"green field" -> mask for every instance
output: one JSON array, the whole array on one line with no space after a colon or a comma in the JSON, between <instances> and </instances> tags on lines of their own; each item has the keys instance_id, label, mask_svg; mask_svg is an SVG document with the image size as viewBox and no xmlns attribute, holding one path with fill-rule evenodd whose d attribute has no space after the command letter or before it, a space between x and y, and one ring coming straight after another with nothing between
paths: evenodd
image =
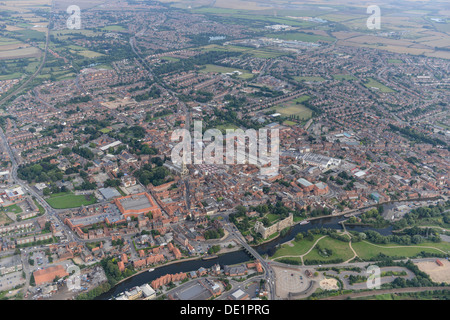
<instances>
[{"instance_id":1,"label":"green field","mask_svg":"<svg viewBox=\"0 0 450 320\"><path fill-rule=\"evenodd\" d=\"M37 200L33 200L35 204L38 208L39 210L39 214L41 215L45 213L45 210L42 206Z\"/></svg>"},{"instance_id":2,"label":"green field","mask_svg":"<svg viewBox=\"0 0 450 320\"><path fill-rule=\"evenodd\" d=\"M381 253L387 256L394 257L409 257L414 256L418 254L422 251L429 253L435 253L442 254L442 252L438 250L431 248L424 248L427 247L432 247L448 252L450 251L450 243L445 242L437 243L423 243L416 246L401 246L397 244L376 245L365 241L352 243L352 247L361 259L366 260L370 260L374 258Z\"/></svg>"},{"instance_id":3,"label":"green field","mask_svg":"<svg viewBox=\"0 0 450 320\"><path fill-rule=\"evenodd\" d=\"M320 240L317 244L323 249L328 249L332 251L332 254L327 257L323 256L319 254L318 250L314 249L304 257L305 265L307 260L317 260L322 261L325 263L330 260L342 259L344 261L351 259L354 255L350 248L348 243L327 237Z\"/></svg>"},{"instance_id":4,"label":"green field","mask_svg":"<svg viewBox=\"0 0 450 320\"><path fill-rule=\"evenodd\" d=\"M112 130L108 128L104 128L100 130L99 131L106 134L107 133L111 131Z\"/></svg>"},{"instance_id":5,"label":"green field","mask_svg":"<svg viewBox=\"0 0 450 320\"><path fill-rule=\"evenodd\" d=\"M0 80L5 80L20 79L22 75L21 73L11 73L13 74L2 75L0 76Z\"/></svg>"},{"instance_id":6,"label":"green field","mask_svg":"<svg viewBox=\"0 0 450 320\"><path fill-rule=\"evenodd\" d=\"M96 32L92 30L82 29L78 30L74 29L66 29L62 30L59 30L53 34L59 40L66 40L72 36L76 36L81 34L88 37L97 36L99 36L103 34L103 32Z\"/></svg>"},{"instance_id":7,"label":"green field","mask_svg":"<svg viewBox=\"0 0 450 320\"><path fill-rule=\"evenodd\" d=\"M265 58L263 59L271 58L275 58L284 55L288 54L276 50L268 49L256 49L248 47L244 47L233 45L222 46L214 44L198 48L202 51L208 52L211 51L237 52L239 52L251 55L257 58Z\"/></svg>"},{"instance_id":8,"label":"green field","mask_svg":"<svg viewBox=\"0 0 450 320\"><path fill-rule=\"evenodd\" d=\"M16 214L22 213L23 211L17 204L13 204L13 205L8 206L4 208L4 211L7 212L12 212Z\"/></svg>"},{"instance_id":9,"label":"green field","mask_svg":"<svg viewBox=\"0 0 450 320\"><path fill-rule=\"evenodd\" d=\"M336 80L356 80L356 77L355 77L351 75L341 74L336 74L338 75L333 75L333 78Z\"/></svg>"},{"instance_id":10,"label":"green field","mask_svg":"<svg viewBox=\"0 0 450 320\"><path fill-rule=\"evenodd\" d=\"M290 101L278 106L271 108L274 112L280 113L283 116L288 117L292 115L297 117L297 115L299 119L303 119L306 120L312 117L312 111L303 105L301 103L311 98L305 94L304 96L300 96L300 97Z\"/></svg>"},{"instance_id":11,"label":"green field","mask_svg":"<svg viewBox=\"0 0 450 320\"><path fill-rule=\"evenodd\" d=\"M375 80L371 78L370 77L368 82L364 84L367 88L378 88L380 92L387 93L395 92L395 91L388 87Z\"/></svg>"},{"instance_id":12,"label":"green field","mask_svg":"<svg viewBox=\"0 0 450 320\"><path fill-rule=\"evenodd\" d=\"M314 235L314 237L313 241L310 241L305 238L301 239L303 240L297 241L293 240L290 245L287 243L281 245L281 246L275 253L271 258L272 259L281 258L279 257L288 256L299 256L305 254L312 246L322 235Z\"/></svg>"},{"instance_id":13,"label":"green field","mask_svg":"<svg viewBox=\"0 0 450 320\"><path fill-rule=\"evenodd\" d=\"M267 34L265 35L266 37L275 38L283 40L293 40L305 42L316 42L320 41L333 42L335 39L331 37L324 36L313 34L309 34L302 32L296 32L294 33L291 32L287 33L277 33Z\"/></svg>"},{"instance_id":14,"label":"green field","mask_svg":"<svg viewBox=\"0 0 450 320\"><path fill-rule=\"evenodd\" d=\"M242 73L243 74L237 75L238 78L245 79L249 79L253 77L253 75L252 74L245 70L233 68L224 67L215 65L208 64L204 66L206 67L202 69L201 68L200 72L205 73L210 73L208 72L215 73L223 73L221 74L229 73L233 73L234 71L238 71Z\"/></svg>"},{"instance_id":15,"label":"green field","mask_svg":"<svg viewBox=\"0 0 450 320\"><path fill-rule=\"evenodd\" d=\"M297 125L297 123L292 121L287 120L285 121L281 124L288 126L292 126Z\"/></svg>"},{"instance_id":16,"label":"green field","mask_svg":"<svg viewBox=\"0 0 450 320\"><path fill-rule=\"evenodd\" d=\"M83 195L77 195L70 193L62 193L58 194L55 194L46 199L46 200L51 207L55 209L63 209L74 208L79 207L83 205L88 205L96 203L96 198L92 194L87 196Z\"/></svg>"},{"instance_id":17,"label":"green field","mask_svg":"<svg viewBox=\"0 0 450 320\"><path fill-rule=\"evenodd\" d=\"M46 33L33 30L27 29L25 30L20 30L14 31L14 33L20 40L25 41L29 40L34 41L45 41L46 37Z\"/></svg>"},{"instance_id":18,"label":"green field","mask_svg":"<svg viewBox=\"0 0 450 320\"><path fill-rule=\"evenodd\" d=\"M102 56L103 56L103 54L96 52L88 50L84 50L82 51L76 51L78 54L83 56L87 58L96 58Z\"/></svg>"},{"instance_id":19,"label":"green field","mask_svg":"<svg viewBox=\"0 0 450 320\"><path fill-rule=\"evenodd\" d=\"M178 58L166 56L164 56L159 59L164 60L171 62L177 62L181 60Z\"/></svg>"},{"instance_id":20,"label":"green field","mask_svg":"<svg viewBox=\"0 0 450 320\"><path fill-rule=\"evenodd\" d=\"M287 17L275 17L272 12L266 14L262 14L259 12L254 12L246 10L242 10L223 8L198 8L191 11L204 14L218 15L222 20L225 19L230 23L237 23L244 24L250 27L264 26L274 24L286 24L291 26L302 27L309 27L315 24L304 20L300 20Z\"/></svg>"},{"instance_id":21,"label":"green field","mask_svg":"<svg viewBox=\"0 0 450 320\"><path fill-rule=\"evenodd\" d=\"M277 215L269 213L270 214L268 214L264 217L267 217L270 223L271 224L272 224L276 221L279 220L279 215Z\"/></svg>"}]
</instances>

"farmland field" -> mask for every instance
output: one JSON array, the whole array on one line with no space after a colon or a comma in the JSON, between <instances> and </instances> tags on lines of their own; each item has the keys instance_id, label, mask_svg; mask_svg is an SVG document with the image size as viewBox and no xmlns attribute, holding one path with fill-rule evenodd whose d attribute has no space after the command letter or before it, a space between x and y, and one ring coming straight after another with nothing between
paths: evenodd
<instances>
[{"instance_id":1,"label":"farmland field","mask_svg":"<svg viewBox=\"0 0 450 320\"><path fill-rule=\"evenodd\" d=\"M295 33L282 33L270 34L266 34L266 37L282 39L283 40L293 40L307 42L314 42L321 41L332 42L336 39L333 38L319 35L303 33L304 32L297 32Z\"/></svg>"},{"instance_id":2,"label":"farmland field","mask_svg":"<svg viewBox=\"0 0 450 320\"><path fill-rule=\"evenodd\" d=\"M23 75L20 73L11 73L13 74L1 75L0 76L0 81L3 80L7 80L18 79Z\"/></svg>"},{"instance_id":3,"label":"farmland field","mask_svg":"<svg viewBox=\"0 0 450 320\"><path fill-rule=\"evenodd\" d=\"M29 47L27 48L17 49L5 51L0 51L0 59L6 59L21 58L32 57L36 57L40 56L41 52L40 50L34 47Z\"/></svg>"},{"instance_id":4,"label":"farmland field","mask_svg":"<svg viewBox=\"0 0 450 320\"><path fill-rule=\"evenodd\" d=\"M274 58L287 54L276 50L268 49L256 49L248 47L244 47L233 45L221 46L212 44L214 45L203 46L198 49L208 52L209 51L217 51L236 52L240 52L251 55L257 58Z\"/></svg>"},{"instance_id":5,"label":"farmland field","mask_svg":"<svg viewBox=\"0 0 450 320\"><path fill-rule=\"evenodd\" d=\"M72 51L87 58L94 58L98 57L103 56L103 54L96 52L88 50L85 50L81 51Z\"/></svg>"}]
</instances>

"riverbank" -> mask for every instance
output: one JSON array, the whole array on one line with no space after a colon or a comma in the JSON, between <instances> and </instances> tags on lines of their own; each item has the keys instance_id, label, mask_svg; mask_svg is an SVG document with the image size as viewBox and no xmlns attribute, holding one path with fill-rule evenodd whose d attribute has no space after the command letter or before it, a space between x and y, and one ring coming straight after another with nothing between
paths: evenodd
<instances>
[{"instance_id":1,"label":"riverbank","mask_svg":"<svg viewBox=\"0 0 450 320\"><path fill-rule=\"evenodd\" d=\"M298 225L305 221L311 222L323 219L345 216L346 215L353 213L352 217L363 213L363 210L375 207L387 205L400 202L422 201L426 201L442 199L442 197L438 196L440 197L424 198L405 199L399 200L393 200L370 205L363 207L355 209L346 210L339 213L329 215L325 215L316 217L309 217L302 220L296 222L288 228L293 228ZM346 226L352 227L367 227L379 229L385 228L392 225L388 222L386 226L379 226L368 224L361 224L353 223L355 224L345 223ZM273 241L277 240L281 236L281 232L278 235L270 239L268 239L255 245L252 245L253 248L260 246L266 245Z\"/></svg>"},{"instance_id":2,"label":"riverbank","mask_svg":"<svg viewBox=\"0 0 450 320\"><path fill-rule=\"evenodd\" d=\"M204 261L201 256L171 261L161 265L157 266L153 272L148 272L149 268L142 270L130 277L123 279L107 292L100 295L95 299L107 299L136 286L148 283L161 276L181 272L188 272L199 269L200 267L209 268L215 264L226 265L231 265L243 263L252 259L238 243L234 248L222 248L218 254L218 258ZM332 215L307 218L310 223L301 225L301 222L306 220L298 221L293 224L287 234L281 237L280 234L276 237L252 247L262 256L267 255L272 256L278 245L294 238L297 233L306 231L310 229L323 228L329 228L342 230L342 225L338 220L343 216L351 212L361 212L368 207L354 209L345 211ZM382 235L388 235L393 233L390 227L385 229L374 229ZM350 228L355 231L362 232L373 229L369 227L358 227ZM387 205L391 202L377 205Z\"/></svg>"},{"instance_id":3,"label":"riverbank","mask_svg":"<svg viewBox=\"0 0 450 320\"><path fill-rule=\"evenodd\" d=\"M159 269L175 264L180 263L191 261L204 261L202 256L197 256L195 257L188 258L182 259L169 261L165 263L152 267L145 268L137 272L132 275L121 280L115 284L115 287L128 280L143 273L148 272L151 268L155 269L151 272L154 272ZM222 248L217 254L216 252L216 257L212 259L208 259L208 261L212 261L217 259L221 256L234 252L241 251L243 247L241 246L236 246L232 248Z\"/></svg>"}]
</instances>

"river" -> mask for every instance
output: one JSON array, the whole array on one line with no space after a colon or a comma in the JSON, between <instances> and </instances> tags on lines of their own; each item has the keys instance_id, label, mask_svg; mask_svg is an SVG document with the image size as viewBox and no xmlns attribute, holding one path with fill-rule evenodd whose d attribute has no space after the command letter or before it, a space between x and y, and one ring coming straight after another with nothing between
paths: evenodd
<instances>
[{"instance_id":1,"label":"river","mask_svg":"<svg viewBox=\"0 0 450 320\"><path fill-rule=\"evenodd\" d=\"M149 283L159 277L169 274L173 274L181 272L197 271L200 267L208 268L218 263L220 266L237 264L246 262L252 259L247 253L241 250L224 254L215 259L205 261L200 259L198 260L182 261L172 264L155 268L153 272L142 272L120 283L107 292L97 297L96 300L106 300L134 287ZM257 252L263 256L266 255L272 256L276 250L278 245L291 240L300 232L305 232L310 229L319 228L342 229L340 222L347 219L342 216L326 217L312 221L308 224L304 225L296 224L285 236L277 238L267 243L254 247ZM362 232L369 230L373 230L378 232L383 235L388 235L392 233L392 227L390 226L382 229L378 229L370 227L360 226L346 226L347 230Z\"/></svg>"}]
</instances>

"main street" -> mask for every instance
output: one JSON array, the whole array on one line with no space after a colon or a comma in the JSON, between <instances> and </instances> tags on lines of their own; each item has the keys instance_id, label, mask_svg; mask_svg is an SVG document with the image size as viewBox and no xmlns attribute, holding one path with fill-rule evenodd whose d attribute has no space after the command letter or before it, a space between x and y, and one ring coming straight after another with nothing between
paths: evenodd
<instances>
[{"instance_id":1,"label":"main street","mask_svg":"<svg viewBox=\"0 0 450 320\"><path fill-rule=\"evenodd\" d=\"M242 246L246 251L256 259L260 261L262 266L264 270L264 278L267 282L269 297L268 295L269 300L274 300L276 296L275 295L275 274L268 262L265 261L263 257L261 257L257 251L253 249L250 245L248 245L246 241L241 234L233 224L229 223L224 224L226 231L235 238Z\"/></svg>"},{"instance_id":2,"label":"main street","mask_svg":"<svg viewBox=\"0 0 450 320\"><path fill-rule=\"evenodd\" d=\"M7 150L12 164L11 171L11 177L14 183L18 185L24 189L27 192L44 208L46 214L48 214L49 218L55 222L58 221L61 226L65 232L67 236L69 241L78 241L76 236L73 234L72 230L61 221L58 216L56 210L51 207L35 190L26 183L19 179L17 173L18 165L14 154L11 149L4 133L0 127L0 138L3 145L4 150Z\"/></svg>"}]
</instances>

